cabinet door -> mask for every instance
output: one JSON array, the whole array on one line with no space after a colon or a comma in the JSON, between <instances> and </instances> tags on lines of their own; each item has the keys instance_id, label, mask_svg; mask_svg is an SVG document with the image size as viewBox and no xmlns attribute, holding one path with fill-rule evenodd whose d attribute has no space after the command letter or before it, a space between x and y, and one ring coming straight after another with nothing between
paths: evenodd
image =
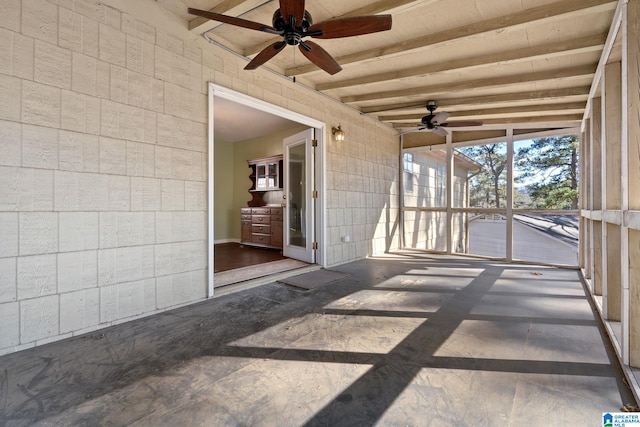
<instances>
[{"instance_id":1,"label":"cabinet door","mask_svg":"<svg viewBox=\"0 0 640 427\"><path fill-rule=\"evenodd\" d=\"M270 189L277 189L279 184L278 173L279 166L278 162L271 162L267 164L267 187Z\"/></svg>"},{"instance_id":2,"label":"cabinet door","mask_svg":"<svg viewBox=\"0 0 640 427\"><path fill-rule=\"evenodd\" d=\"M242 221L241 224L241 241L246 242L251 242L252 236L252 225L251 221Z\"/></svg>"},{"instance_id":3,"label":"cabinet door","mask_svg":"<svg viewBox=\"0 0 640 427\"><path fill-rule=\"evenodd\" d=\"M283 234L282 221L272 221L271 226L271 244L276 247L282 247L283 238Z\"/></svg>"},{"instance_id":4,"label":"cabinet door","mask_svg":"<svg viewBox=\"0 0 640 427\"><path fill-rule=\"evenodd\" d=\"M266 189L268 186L267 173L267 169L266 164L262 163L263 164L256 164L256 189Z\"/></svg>"}]
</instances>

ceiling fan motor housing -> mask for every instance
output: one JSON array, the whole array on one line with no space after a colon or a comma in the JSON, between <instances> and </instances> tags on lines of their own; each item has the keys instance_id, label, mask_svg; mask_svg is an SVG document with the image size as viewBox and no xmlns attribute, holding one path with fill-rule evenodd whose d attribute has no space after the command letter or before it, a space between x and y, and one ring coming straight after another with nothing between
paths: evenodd
<instances>
[{"instance_id":1,"label":"ceiling fan motor housing","mask_svg":"<svg viewBox=\"0 0 640 427\"><path fill-rule=\"evenodd\" d=\"M432 130L436 128L436 126L432 123L431 119L432 120L434 116L435 115L431 114L430 115L422 117L421 121L422 123L427 129Z\"/></svg>"},{"instance_id":2,"label":"ceiling fan motor housing","mask_svg":"<svg viewBox=\"0 0 640 427\"><path fill-rule=\"evenodd\" d=\"M294 25L288 25L281 13L280 9L278 9L273 13L272 24L275 29L283 32L284 41L289 45L295 46L300 44L308 29L313 23L311 15L305 10L303 19L299 26L296 22Z\"/></svg>"}]
</instances>

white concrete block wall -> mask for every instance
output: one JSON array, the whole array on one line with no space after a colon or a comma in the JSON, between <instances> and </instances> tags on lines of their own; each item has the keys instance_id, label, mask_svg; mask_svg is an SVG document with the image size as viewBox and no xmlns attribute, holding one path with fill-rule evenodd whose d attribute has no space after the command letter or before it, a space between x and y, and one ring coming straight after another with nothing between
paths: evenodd
<instances>
[{"instance_id":1,"label":"white concrete block wall","mask_svg":"<svg viewBox=\"0 0 640 427\"><path fill-rule=\"evenodd\" d=\"M211 81L327 123L327 265L339 264L397 247L397 238L388 233L397 227L398 210L397 195L398 139L394 131L332 101L263 70L243 72L245 61L187 32L185 22L161 9L156 1L88 0L2 0L0 23L0 187L0 355L204 299L207 287L207 184L207 83ZM347 132L347 142L338 144L331 139L330 128L339 122ZM352 242L342 243L340 237L349 234Z\"/></svg>"}]
</instances>

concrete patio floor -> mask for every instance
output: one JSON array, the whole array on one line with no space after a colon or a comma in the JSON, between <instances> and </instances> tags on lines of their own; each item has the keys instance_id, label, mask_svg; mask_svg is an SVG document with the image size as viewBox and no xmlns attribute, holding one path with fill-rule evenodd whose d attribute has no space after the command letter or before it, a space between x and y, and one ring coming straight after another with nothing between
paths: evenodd
<instances>
[{"instance_id":1,"label":"concrete patio floor","mask_svg":"<svg viewBox=\"0 0 640 427\"><path fill-rule=\"evenodd\" d=\"M477 259L405 253L345 264L333 269L351 274L348 278L308 291L275 282L81 336L0 357L0 426L42 425L241 426L400 426L547 426L551 425L600 426L603 411L618 411L625 404L634 402L576 270L506 264Z\"/></svg>"}]
</instances>

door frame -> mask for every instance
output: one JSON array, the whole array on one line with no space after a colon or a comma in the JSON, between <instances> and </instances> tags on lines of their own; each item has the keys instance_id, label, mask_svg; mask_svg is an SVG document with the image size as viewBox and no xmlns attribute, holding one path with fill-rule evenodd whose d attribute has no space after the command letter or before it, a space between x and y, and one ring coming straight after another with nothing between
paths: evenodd
<instances>
[{"instance_id":1,"label":"door frame","mask_svg":"<svg viewBox=\"0 0 640 427\"><path fill-rule=\"evenodd\" d=\"M327 125L323 122L225 87L209 82L208 87L208 117L207 192L208 197L207 206L208 225L207 248L208 269L207 274L208 290L207 297L211 299L214 295L214 253L213 249L214 241L214 138L215 125L214 114L215 97L218 97L244 105L315 129L315 136L317 143L315 160L316 182L316 189L319 193L315 205L316 229L316 239L318 246L316 253L316 264L326 267L326 216L326 145L325 141Z\"/></svg>"}]
</instances>

